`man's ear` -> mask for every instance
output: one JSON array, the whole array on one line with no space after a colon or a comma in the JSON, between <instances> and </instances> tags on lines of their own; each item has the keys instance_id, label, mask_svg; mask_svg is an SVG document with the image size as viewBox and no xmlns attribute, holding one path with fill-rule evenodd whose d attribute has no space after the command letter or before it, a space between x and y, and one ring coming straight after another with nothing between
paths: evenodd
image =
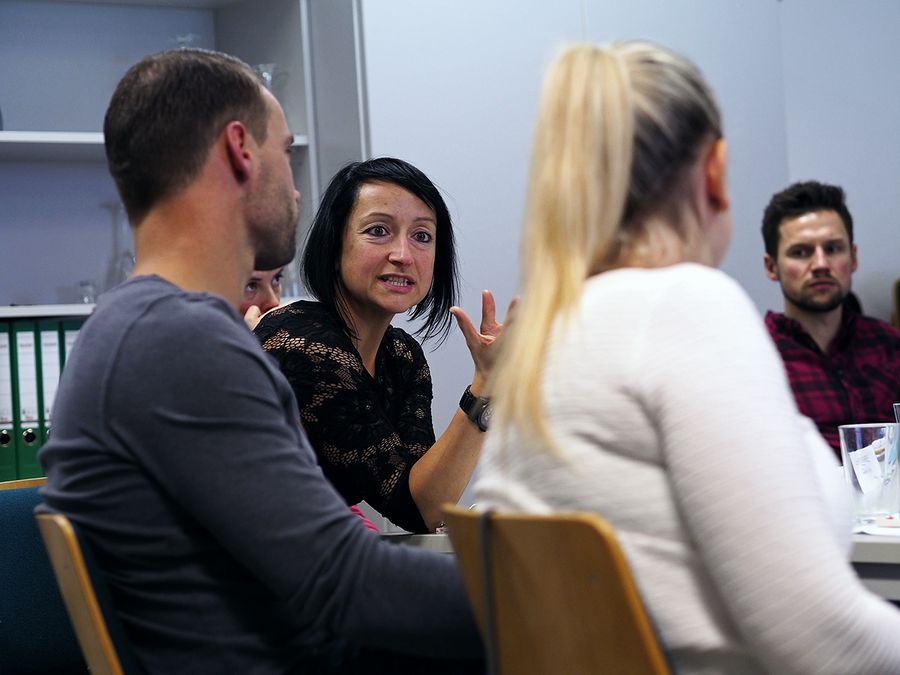
<instances>
[{"instance_id":1,"label":"man's ear","mask_svg":"<svg viewBox=\"0 0 900 675\"><path fill-rule=\"evenodd\" d=\"M779 275L776 261L772 256L767 253L764 256L764 265L767 277L771 280L775 281L779 281Z\"/></svg>"},{"instance_id":2,"label":"man's ear","mask_svg":"<svg viewBox=\"0 0 900 675\"><path fill-rule=\"evenodd\" d=\"M857 248L857 244L852 244L851 249L851 273L856 273L858 265Z\"/></svg>"},{"instance_id":3,"label":"man's ear","mask_svg":"<svg viewBox=\"0 0 900 675\"><path fill-rule=\"evenodd\" d=\"M250 177L251 157L248 147L249 134L245 125L239 121L233 121L228 124L223 132L226 152L229 163L237 180L242 183Z\"/></svg>"},{"instance_id":4,"label":"man's ear","mask_svg":"<svg viewBox=\"0 0 900 675\"><path fill-rule=\"evenodd\" d=\"M727 145L723 138L719 138L713 144L708 152L704 165L704 176L709 202L714 209L721 212L728 210L730 204L726 179Z\"/></svg>"}]
</instances>

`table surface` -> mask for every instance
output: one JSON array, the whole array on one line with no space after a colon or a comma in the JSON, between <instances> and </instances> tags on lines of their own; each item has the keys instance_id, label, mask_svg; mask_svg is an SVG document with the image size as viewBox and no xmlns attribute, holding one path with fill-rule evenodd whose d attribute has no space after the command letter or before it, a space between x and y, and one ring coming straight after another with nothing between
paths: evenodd
<instances>
[{"instance_id":1,"label":"table surface","mask_svg":"<svg viewBox=\"0 0 900 675\"><path fill-rule=\"evenodd\" d=\"M397 544L409 545L445 553L452 553L453 549L448 535L444 533L436 534L414 534L403 532L397 533L382 533L381 537L387 541Z\"/></svg>"},{"instance_id":2,"label":"table surface","mask_svg":"<svg viewBox=\"0 0 900 675\"><path fill-rule=\"evenodd\" d=\"M877 536L865 534L854 534L852 540L851 562L856 563L900 564L900 536ZM382 538L393 543L409 545L445 552L453 552L452 546L448 534L415 534L402 532L382 533Z\"/></svg>"},{"instance_id":3,"label":"table surface","mask_svg":"<svg viewBox=\"0 0 900 675\"><path fill-rule=\"evenodd\" d=\"M900 536L882 536L863 534L854 534L852 540L851 562L864 586L876 594L895 603L900 603Z\"/></svg>"},{"instance_id":4,"label":"table surface","mask_svg":"<svg viewBox=\"0 0 900 675\"><path fill-rule=\"evenodd\" d=\"M865 534L854 534L852 540L851 562L856 563L900 564L900 536L895 537L887 536L877 536ZM403 532L383 533L382 538L393 543L411 545L444 552L453 552L452 545L447 534L414 534Z\"/></svg>"},{"instance_id":5,"label":"table surface","mask_svg":"<svg viewBox=\"0 0 900 675\"><path fill-rule=\"evenodd\" d=\"M900 537L854 534L852 540L851 562L864 585L875 593L889 600L900 601ZM382 538L394 544L414 546L444 553L454 553L448 534L415 534L400 532L398 533L382 533Z\"/></svg>"},{"instance_id":6,"label":"table surface","mask_svg":"<svg viewBox=\"0 0 900 675\"><path fill-rule=\"evenodd\" d=\"M856 563L900 564L900 536L878 536L859 533L852 536L851 562Z\"/></svg>"}]
</instances>

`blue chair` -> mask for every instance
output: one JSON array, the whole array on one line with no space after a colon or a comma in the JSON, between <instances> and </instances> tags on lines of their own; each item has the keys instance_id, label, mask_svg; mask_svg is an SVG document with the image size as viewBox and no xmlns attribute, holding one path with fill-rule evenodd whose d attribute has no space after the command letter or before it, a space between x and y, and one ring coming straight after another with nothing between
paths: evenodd
<instances>
[{"instance_id":1,"label":"blue chair","mask_svg":"<svg viewBox=\"0 0 900 675\"><path fill-rule=\"evenodd\" d=\"M34 508L42 501L37 488L45 479L0 482L0 671L5 675L57 674L65 675L88 672L65 607L34 517Z\"/></svg>"}]
</instances>

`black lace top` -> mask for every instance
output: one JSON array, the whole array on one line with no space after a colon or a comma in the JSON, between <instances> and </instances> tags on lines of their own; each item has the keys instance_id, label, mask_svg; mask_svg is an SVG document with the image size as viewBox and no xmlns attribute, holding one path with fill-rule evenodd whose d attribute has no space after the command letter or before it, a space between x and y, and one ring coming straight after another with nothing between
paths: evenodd
<instances>
[{"instance_id":1,"label":"black lace top","mask_svg":"<svg viewBox=\"0 0 900 675\"><path fill-rule=\"evenodd\" d=\"M366 370L359 353L334 319L319 302L299 301L268 313L254 330L264 350L274 357L294 390L300 410L300 418L325 474L350 505L365 500L393 522L410 531L426 532L427 528L409 492L409 474L412 466L435 442L431 413L432 389L430 371L421 346L405 331L392 327L387 330L377 353L374 379Z\"/></svg>"}]
</instances>

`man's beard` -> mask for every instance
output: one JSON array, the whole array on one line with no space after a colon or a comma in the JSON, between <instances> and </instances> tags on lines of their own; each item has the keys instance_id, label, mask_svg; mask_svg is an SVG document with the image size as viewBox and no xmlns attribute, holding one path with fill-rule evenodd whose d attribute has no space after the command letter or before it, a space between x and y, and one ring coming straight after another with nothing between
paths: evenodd
<instances>
[{"instance_id":1,"label":"man's beard","mask_svg":"<svg viewBox=\"0 0 900 675\"><path fill-rule=\"evenodd\" d=\"M255 261L254 270L269 270L284 266L292 261L296 255L296 249L298 210L297 206L293 202L284 204L283 212L271 219L275 222L268 227L257 232Z\"/></svg>"},{"instance_id":2,"label":"man's beard","mask_svg":"<svg viewBox=\"0 0 900 675\"><path fill-rule=\"evenodd\" d=\"M296 234L289 235L289 241L282 241L275 243L264 244L258 247L256 253L254 267L257 270L270 270L285 266L293 260L296 255Z\"/></svg>"},{"instance_id":3,"label":"man's beard","mask_svg":"<svg viewBox=\"0 0 900 675\"><path fill-rule=\"evenodd\" d=\"M813 313L828 313L842 305L846 297L846 293L842 289L838 288L836 293L829 298L819 301L815 301L799 296L792 296L782 287L783 297L797 308L806 312Z\"/></svg>"}]
</instances>

